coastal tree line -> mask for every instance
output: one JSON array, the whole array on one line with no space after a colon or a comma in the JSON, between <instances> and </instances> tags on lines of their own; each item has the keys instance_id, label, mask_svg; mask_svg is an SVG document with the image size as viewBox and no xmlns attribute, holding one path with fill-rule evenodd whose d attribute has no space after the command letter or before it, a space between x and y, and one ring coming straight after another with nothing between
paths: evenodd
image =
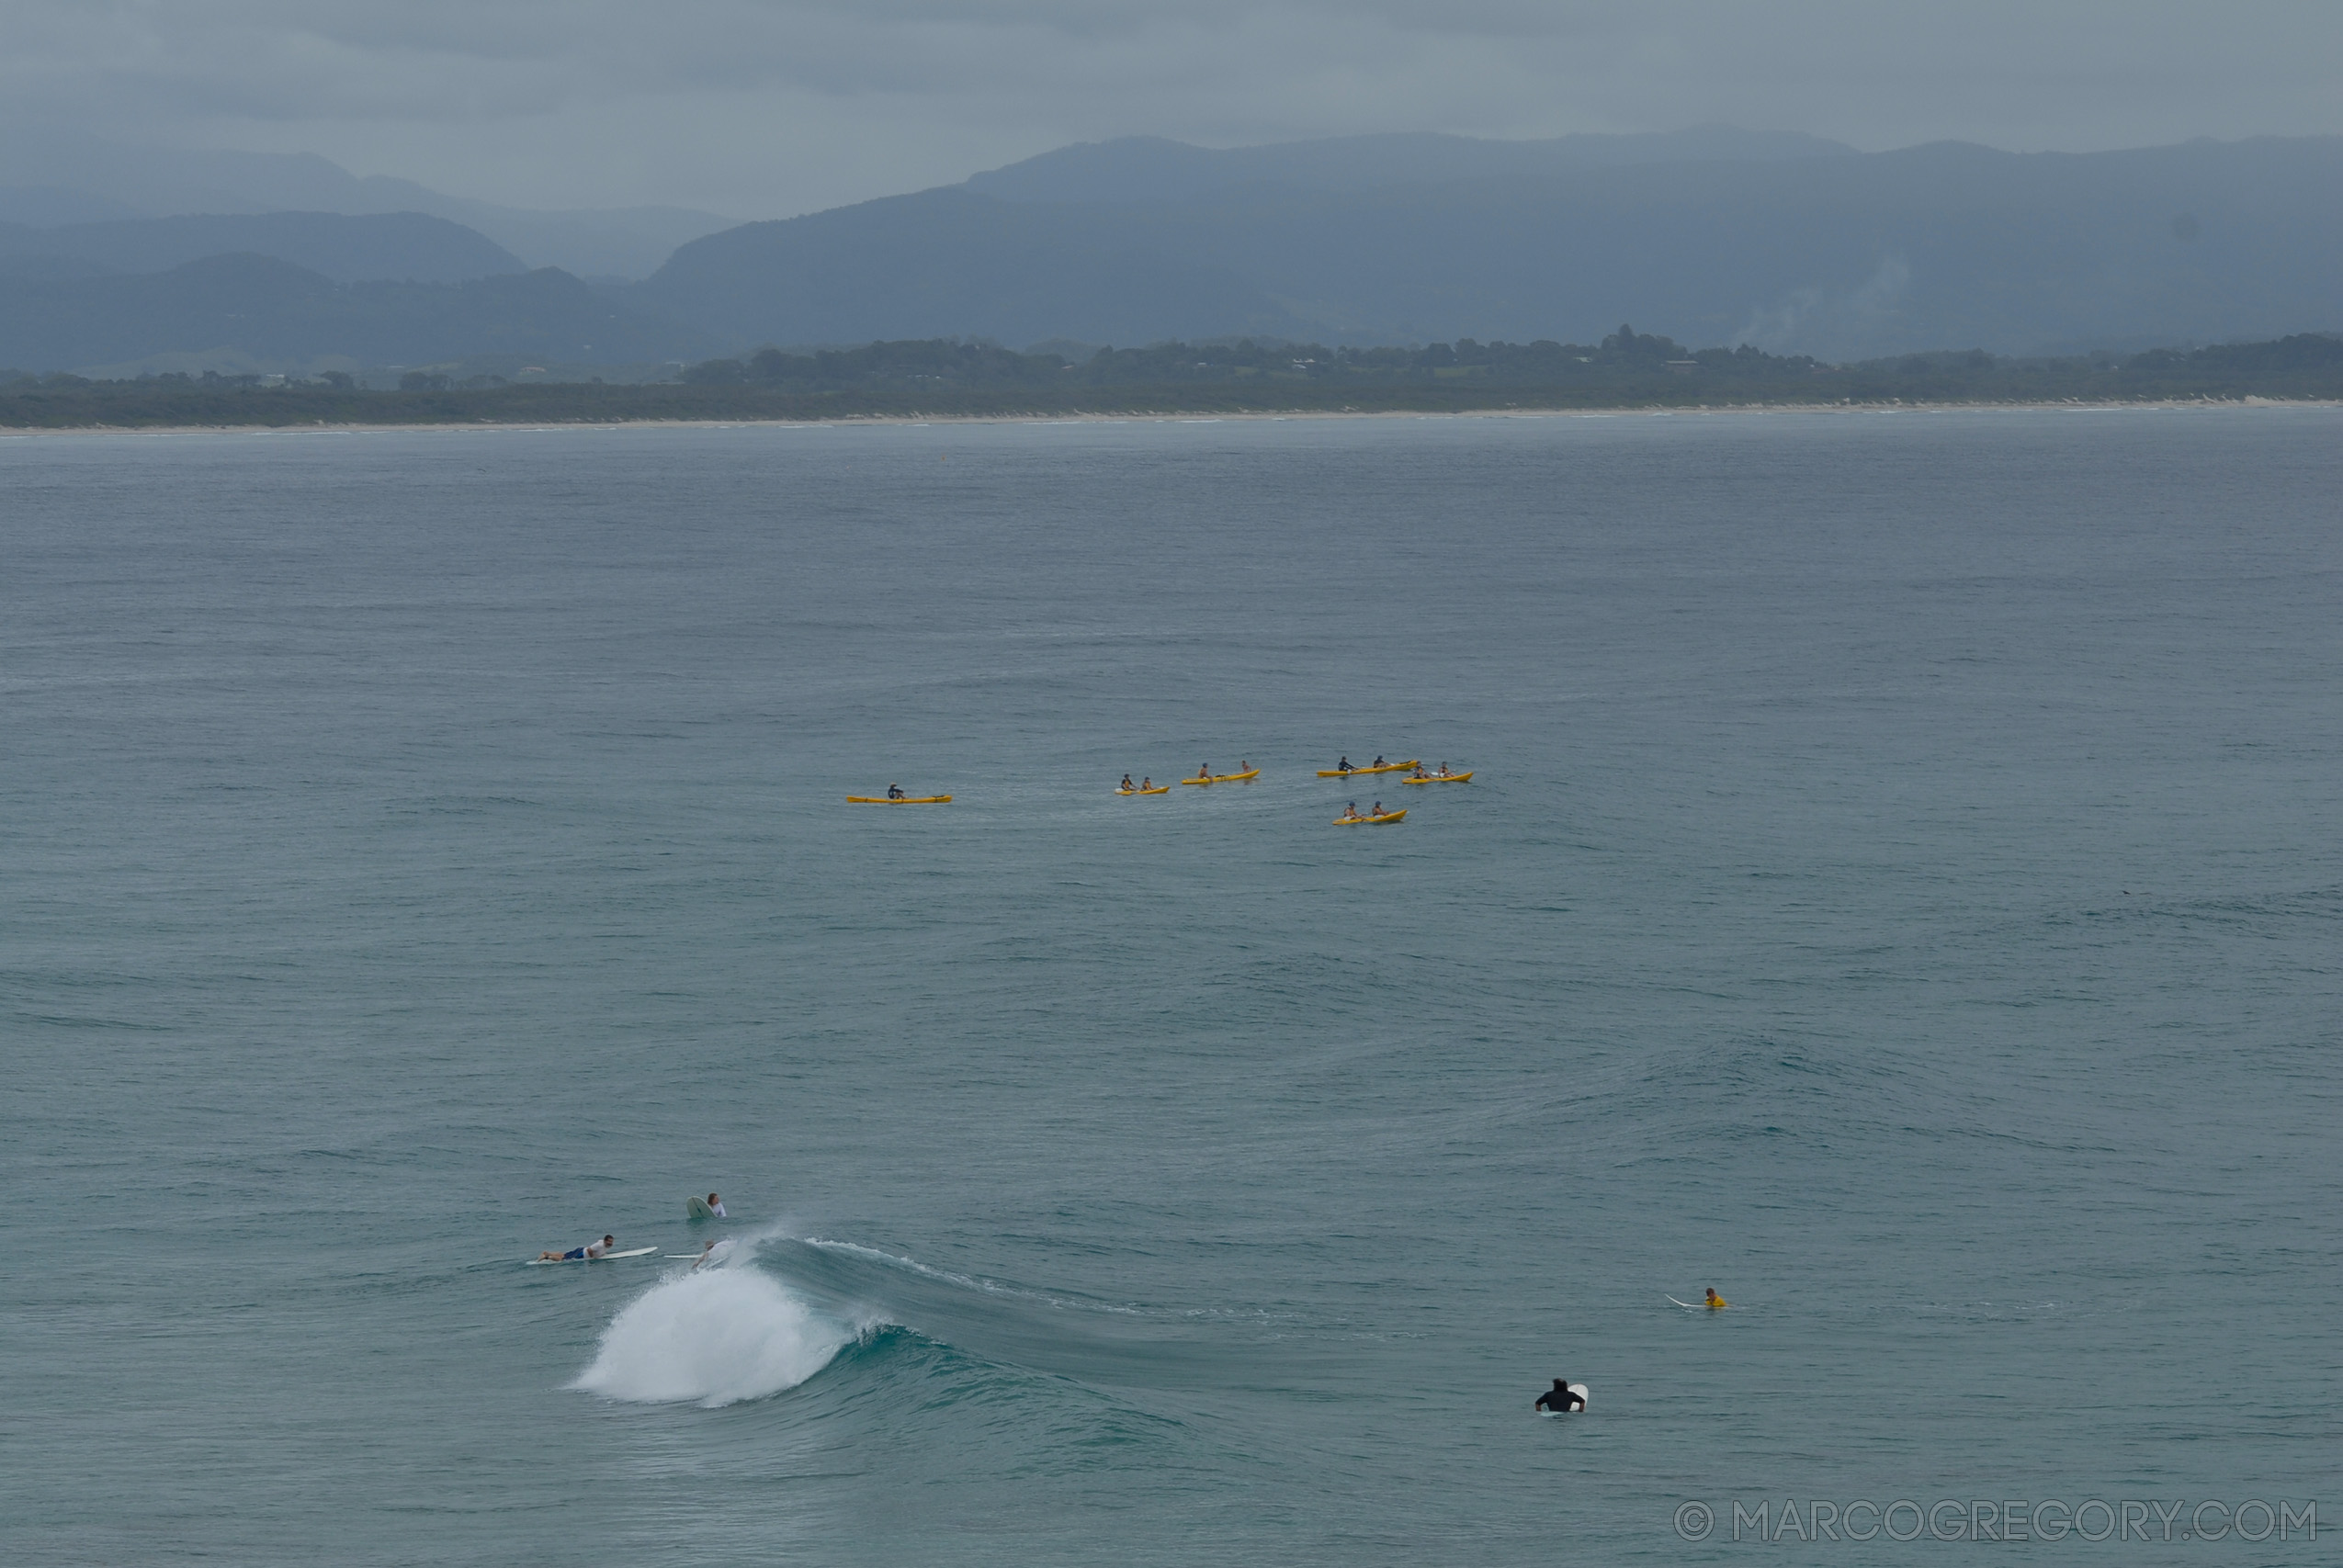
<instances>
[{"instance_id":1,"label":"coastal tree line","mask_svg":"<svg viewBox=\"0 0 2343 1568\"><path fill-rule=\"evenodd\" d=\"M181 373L113 381L0 371L0 428L764 419L1276 412L1466 412L1475 410L1998 403L2265 399L2343 400L2343 336L2306 333L2258 343L2042 358L2004 357L1972 349L1834 366L1742 346L1696 350L1624 326L1595 344L1462 341L1409 347L1328 345L1266 341L1015 351L980 341L922 340L795 353L775 348L691 366L664 380L609 384L410 370L396 389L369 389L342 372L308 379Z\"/></svg>"}]
</instances>

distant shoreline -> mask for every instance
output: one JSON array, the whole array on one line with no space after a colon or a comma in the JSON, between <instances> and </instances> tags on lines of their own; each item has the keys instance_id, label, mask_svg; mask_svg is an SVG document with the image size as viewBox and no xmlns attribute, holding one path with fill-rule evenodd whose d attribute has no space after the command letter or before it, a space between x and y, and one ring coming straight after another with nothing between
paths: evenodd
<instances>
[{"instance_id":1,"label":"distant shoreline","mask_svg":"<svg viewBox=\"0 0 2343 1568\"><path fill-rule=\"evenodd\" d=\"M1972 400L1861 402L1572 405L1450 408L1186 410L899 413L840 413L827 417L753 416L488 419L396 422L369 421L246 422L173 424L126 424L95 422L42 425L0 425L0 439L52 435L166 435L266 434L365 434L625 429L824 428L848 426L898 426L1458 419L1668 417L1762 414L1851 414L1903 412L2195 411L2284 408L2343 410L2343 399L2247 397L2225 399L2189 398L2122 400Z\"/></svg>"}]
</instances>

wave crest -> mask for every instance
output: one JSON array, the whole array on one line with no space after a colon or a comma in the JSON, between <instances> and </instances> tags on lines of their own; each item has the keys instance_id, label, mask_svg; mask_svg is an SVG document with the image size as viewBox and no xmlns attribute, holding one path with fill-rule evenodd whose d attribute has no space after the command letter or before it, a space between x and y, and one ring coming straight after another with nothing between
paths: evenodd
<instances>
[{"instance_id":1,"label":"wave crest","mask_svg":"<svg viewBox=\"0 0 2343 1568\"><path fill-rule=\"evenodd\" d=\"M696 1403L709 1408L769 1396L799 1384L827 1365L856 1336L850 1327L827 1320L765 1275L749 1269L714 1269L662 1282L623 1308L605 1329L597 1356L571 1387L617 1400L644 1403Z\"/></svg>"}]
</instances>

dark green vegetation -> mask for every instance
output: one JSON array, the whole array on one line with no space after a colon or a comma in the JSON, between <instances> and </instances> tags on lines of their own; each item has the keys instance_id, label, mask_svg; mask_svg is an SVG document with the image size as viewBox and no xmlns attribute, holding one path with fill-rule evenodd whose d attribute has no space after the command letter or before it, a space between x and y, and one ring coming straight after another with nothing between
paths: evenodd
<instances>
[{"instance_id":1,"label":"dark green vegetation","mask_svg":"<svg viewBox=\"0 0 2343 1568\"><path fill-rule=\"evenodd\" d=\"M412 373L400 391L357 389L347 377L270 386L255 377L160 377L123 382L0 374L0 427L286 426L347 423L525 423L678 420L821 420L896 416L998 417L1095 414L1388 412L2134 401L2246 399L2343 400L2343 338L2315 334L2186 351L2017 360L1974 352L1926 354L1840 367L1742 348L1686 351L1671 340L1623 328L1594 345L1461 342L1417 348L1338 348L1259 342L1100 350L1077 357L948 341L877 343L859 349L798 355L768 349L748 358L702 361L675 383L505 385L490 377L451 386L447 377Z\"/></svg>"}]
</instances>

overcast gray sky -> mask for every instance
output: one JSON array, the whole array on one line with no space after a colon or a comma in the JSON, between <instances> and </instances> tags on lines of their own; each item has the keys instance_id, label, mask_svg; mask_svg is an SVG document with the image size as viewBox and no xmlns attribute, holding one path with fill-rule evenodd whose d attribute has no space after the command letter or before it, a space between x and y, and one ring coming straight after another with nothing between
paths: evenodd
<instances>
[{"instance_id":1,"label":"overcast gray sky","mask_svg":"<svg viewBox=\"0 0 2343 1568\"><path fill-rule=\"evenodd\" d=\"M950 181L1069 141L1149 132L1215 146L1365 131L1425 130L1498 137L1664 130L1714 120L1825 134L1873 150L1954 137L2016 150L2090 150L2215 136L2343 132L2343 0L0 0L0 126L27 116L124 141L323 153L357 173L402 175L453 193L534 208L676 202L746 218L780 216Z\"/></svg>"}]
</instances>

